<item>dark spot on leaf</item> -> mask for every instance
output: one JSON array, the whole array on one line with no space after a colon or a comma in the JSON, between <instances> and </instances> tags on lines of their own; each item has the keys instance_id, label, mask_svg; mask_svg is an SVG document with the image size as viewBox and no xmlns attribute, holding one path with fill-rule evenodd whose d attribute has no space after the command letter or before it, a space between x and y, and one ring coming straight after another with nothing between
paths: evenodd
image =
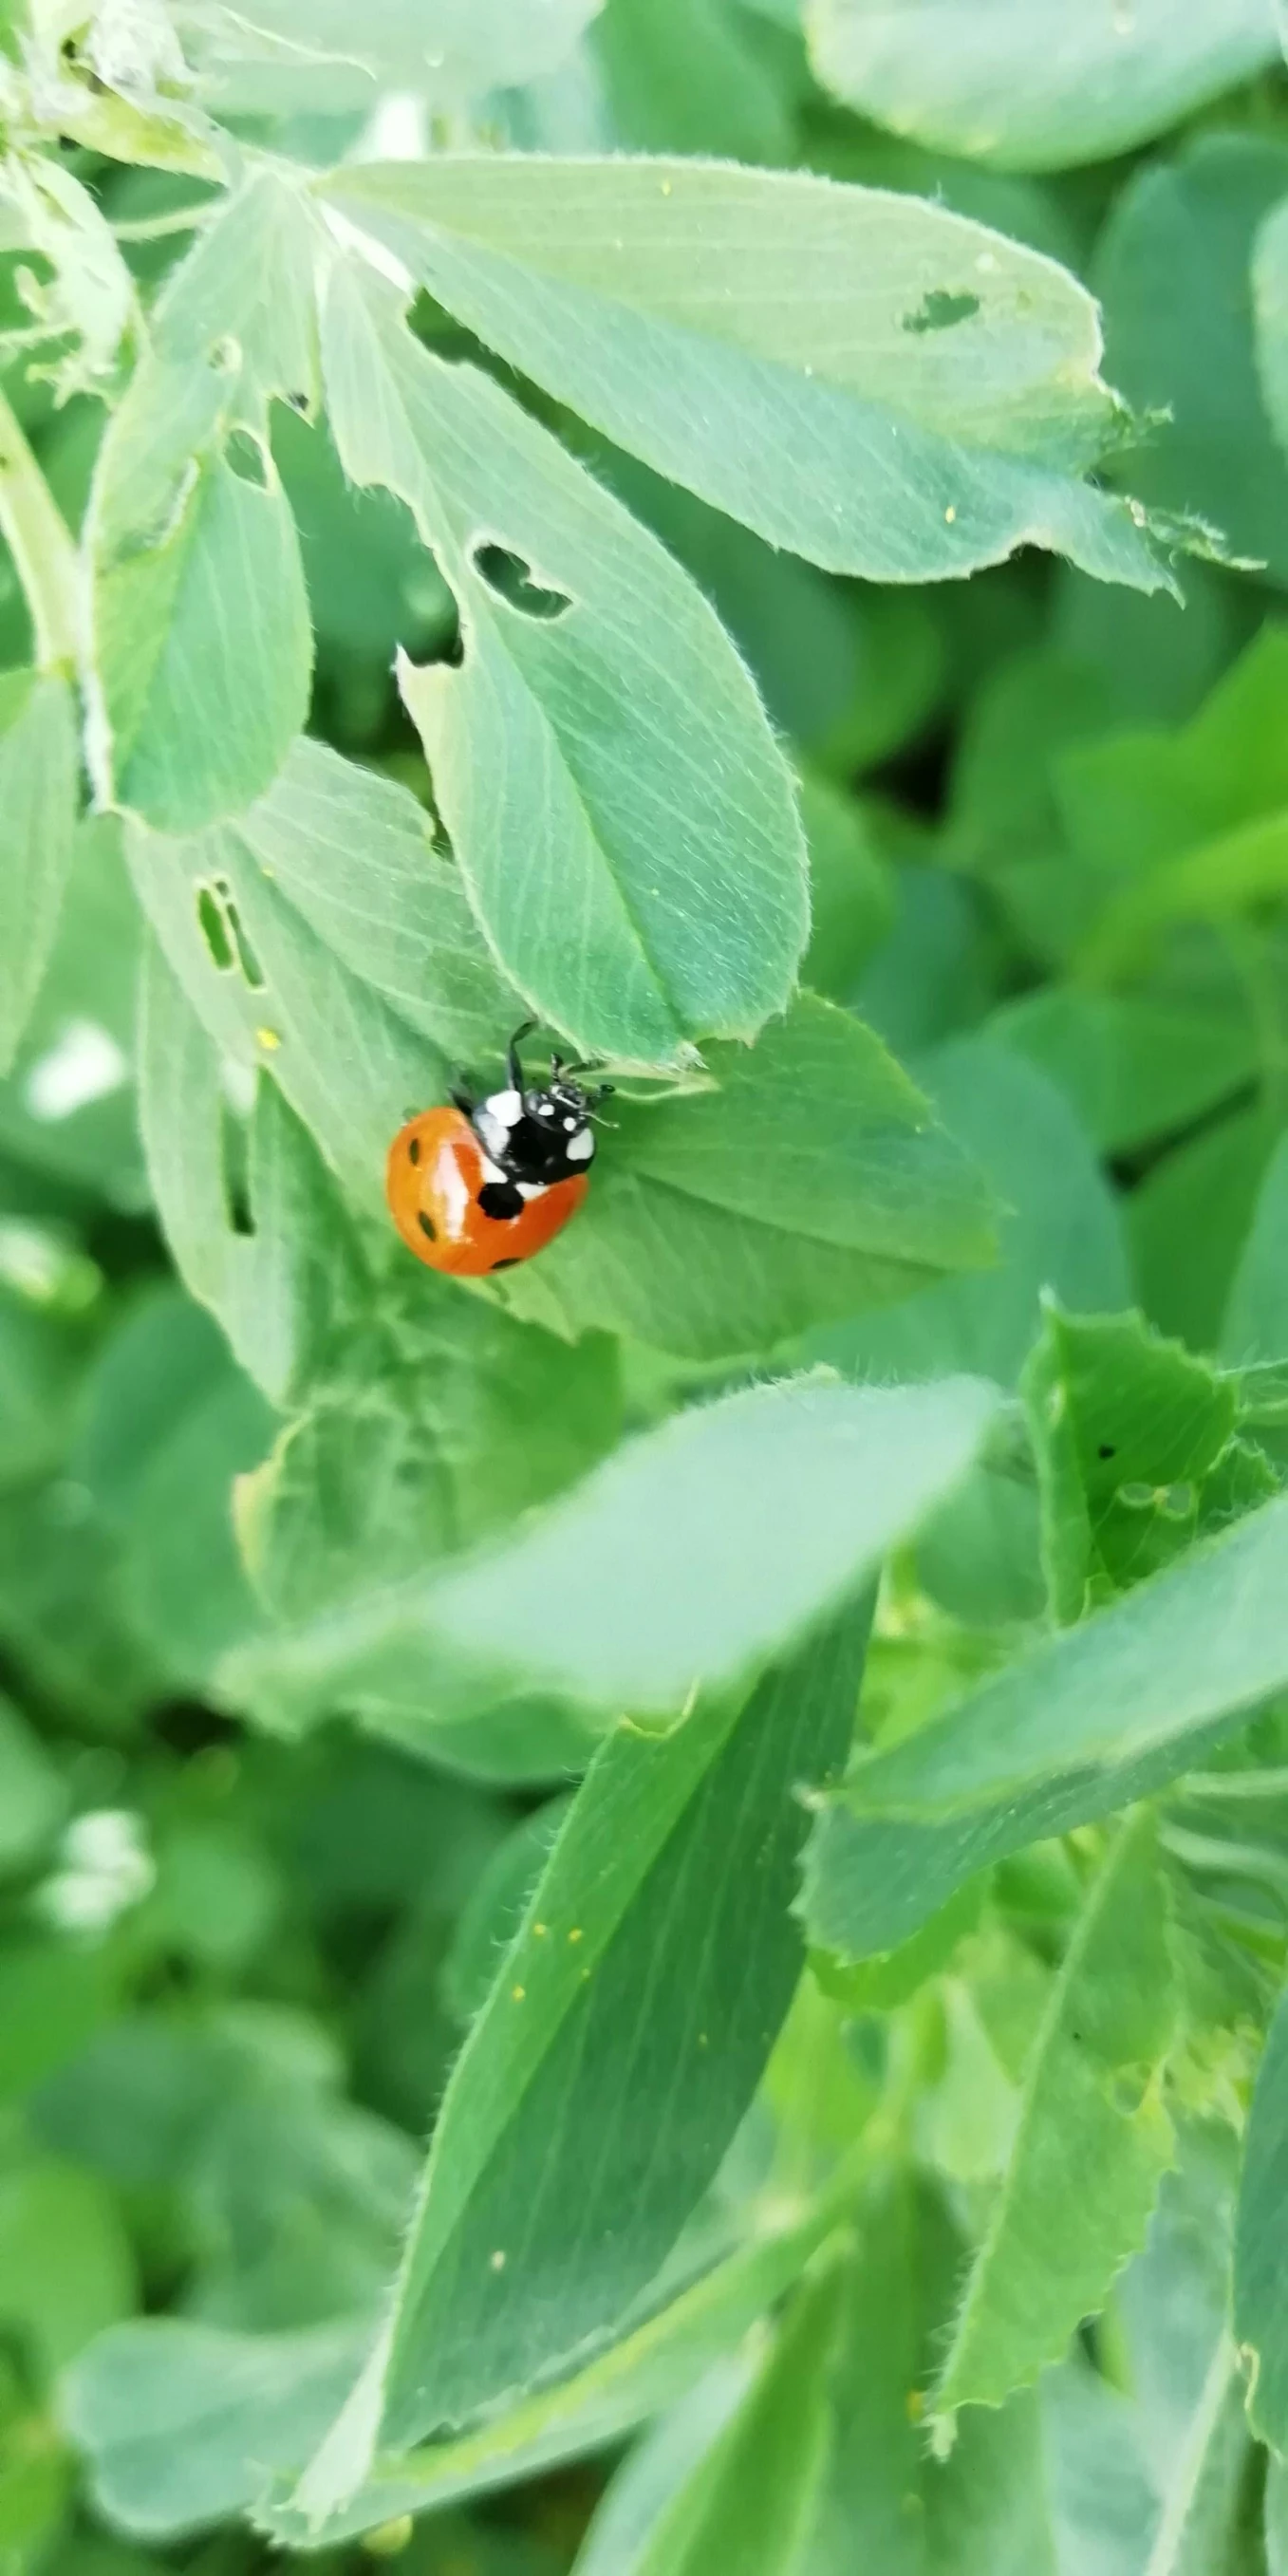
<instances>
[{"instance_id":1,"label":"dark spot on leaf","mask_svg":"<svg viewBox=\"0 0 1288 2576\"><path fill-rule=\"evenodd\" d=\"M513 608L535 619L549 621L559 618L570 610L572 602L568 595L540 584L523 558L509 550L493 543L482 543L474 548L473 557L476 570L496 595Z\"/></svg>"},{"instance_id":2,"label":"dark spot on leaf","mask_svg":"<svg viewBox=\"0 0 1288 2576\"><path fill-rule=\"evenodd\" d=\"M973 317L980 309L980 297L968 292L955 293L945 290L929 290L916 311L904 316L902 326L905 331L918 335L947 329Z\"/></svg>"},{"instance_id":3,"label":"dark spot on leaf","mask_svg":"<svg viewBox=\"0 0 1288 2576\"><path fill-rule=\"evenodd\" d=\"M251 1210L247 1172L247 1137L244 1125L225 1100L220 1108L220 1168L223 1203L228 1224L235 1234L249 1239L256 1231Z\"/></svg>"},{"instance_id":4,"label":"dark spot on leaf","mask_svg":"<svg viewBox=\"0 0 1288 2576\"><path fill-rule=\"evenodd\" d=\"M215 372L227 374L236 372L241 366L241 351L239 343L232 335L224 335L213 342L207 351L208 363Z\"/></svg>"},{"instance_id":5,"label":"dark spot on leaf","mask_svg":"<svg viewBox=\"0 0 1288 2576\"><path fill-rule=\"evenodd\" d=\"M213 964L220 973L232 972L236 962L222 906L213 888L204 884L197 887L197 911L199 928Z\"/></svg>"},{"instance_id":6,"label":"dark spot on leaf","mask_svg":"<svg viewBox=\"0 0 1288 2576\"><path fill-rule=\"evenodd\" d=\"M1117 1452L1113 1444L1103 1442L1099 1445L1097 1454L1100 1461L1108 1461L1113 1459Z\"/></svg>"},{"instance_id":7,"label":"dark spot on leaf","mask_svg":"<svg viewBox=\"0 0 1288 2576\"><path fill-rule=\"evenodd\" d=\"M249 991L258 992L265 990L266 979L241 918L238 906L230 888L224 880L217 880L214 890L220 905L225 928L231 943L237 966Z\"/></svg>"},{"instance_id":8,"label":"dark spot on leaf","mask_svg":"<svg viewBox=\"0 0 1288 2576\"><path fill-rule=\"evenodd\" d=\"M430 1217L422 1210L417 1210L417 1221L420 1228L429 1241L433 1242L437 1240L436 1229Z\"/></svg>"},{"instance_id":9,"label":"dark spot on leaf","mask_svg":"<svg viewBox=\"0 0 1288 2576\"><path fill-rule=\"evenodd\" d=\"M296 391L288 394L286 399L290 408L300 415L307 415L309 408L309 396L303 392Z\"/></svg>"},{"instance_id":10,"label":"dark spot on leaf","mask_svg":"<svg viewBox=\"0 0 1288 2576\"><path fill-rule=\"evenodd\" d=\"M225 458L232 471L244 482L260 490L268 490L268 472L263 452L258 442L245 429L236 429L229 438L225 450Z\"/></svg>"}]
</instances>

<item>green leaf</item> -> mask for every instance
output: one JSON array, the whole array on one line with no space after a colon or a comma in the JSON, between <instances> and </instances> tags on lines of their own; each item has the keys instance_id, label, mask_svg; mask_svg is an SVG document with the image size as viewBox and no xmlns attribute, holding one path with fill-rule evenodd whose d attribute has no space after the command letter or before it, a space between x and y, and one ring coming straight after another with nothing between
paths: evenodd
<instances>
[{"instance_id":1,"label":"green leaf","mask_svg":"<svg viewBox=\"0 0 1288 2576\"><path fill-rule=\"evenodd\" d=\"M616 1130L603 1149L585 1212L532 1267L506 1275L505 1298L516 1310L574 1333L596 1325L692 1358L759 1352L827 1316L860 1314L926 1287L947 1269L986 1267L993 1253L992 1199L976 1167L932 1119L922 1098L870 1031L824 1002L804 995L749 1053L734 1046L707 1048L705 1068L715 1087L649 1104L615 1103Z\"/></svg>"},{"instance_id":2,"label":"green leaf","mask_svg":"<svg viewBox=\"0 0 1288 2576\"><path fill-rule=\"evenodd\" d=\"M66 1795L61 1777L37 1737L29 1728L9 1698L0 1695L0 1878L24 1871L49 1842L65 1811Z\"/></svg>"},{"instance_id":3,"label":"green leaf","mask_svg":"<svg viewBox=\"0 0 1288 2576\"><path fill-rule=\"evenodd\" d=\"M1097 576L1152 590L1167 580L1130 512L1078 479L1116 435L1116 404L1098 375L1099 331L1092 300L1056 265L930 203L816 180L693 162L454 157L345 171L327 182L327 195L484 341L630 452L770 540L831 569L896 582L956 576L1031 542L1065 552Z\"/></svg>"},{"instance_id":4,"label":"green leaf","mask_svg":"<svg viewBox=\"0 0 1288 2576\"><path fill-rule=\"evenodd\" d=\"M428 819L410 793L312 742L296 743L272 789L233 824L191 839L173 839L130 826L125 847L136 886L172 970L219 1049L251 1070L266 1066L357 1203L384 1216L383 1178L388 1143L411 1109L446 1095L454 1063L489 1064L522 1011L516 996L491 966L455 869L433 849ZM179 1038L164 1039L158 1071L164 1080L167 1050L173 1067Z\"/></svg>"},{"instance_id":5,"label":"green leaf","mask_svg":"<svg viewBox=\"0 0 1288 2576\"><path fill-rule=\"evenodd\" d=\"M691 2477L661 2511L643 2548L629 2559L629 2576L700 2576L715 2567L731 2576L785 2576L798 2565L826 2455L830 2430L828 2372L846 2275L835 2260L799 2291L737 2413L721 2430Z\"/></svg>"},{"instance_id":6,"label":"green leaf","mask_svg":"<svg viewBox=\"0 0 1288 2576\"><path fill-rule=\"evenodd\" d=\"M1288 448L1288 199L1267 216L1256 238L1252 269L1257 363L1264 404L1281 449Z\"/></svg>"},{"instance_id":7,"label":"green leaf","mask_svg":"<svg viewBox=\"0 0 1288 2576\"><path fill-rule=\"evenodd\" d=\"M1288 1140L1280 1139L1266 1164L1251 1223L1232 1282L1221 1335L1221 1354L1235 1368L1288 1355Z\"/></svg>"},{"instance_id":8,"label":"green leaf","mask_svg":"<svg viewBox=\"0 0 1288 2576\"><path fill-rule=\"evenodd\" d=\"M1078 1619L1089 1604L1138 1582L1182 1554L1196 1535L1229 1517L1228 1490L1240 1408L1236 1382L1175 1344L1153 1335L1140 1317L1073 1317L1048 1298L1043 1334L1026 1367L1024 1386L1042 1499L1043 1551L1053 1612L1062 1623ZM1260 1501L1278 1489L1268 1463L1261 1462ZM1256 1476L1256 1453L1246 1451L1247 1469Z\"/></svg>"},{"instance_id":9,"label":"green leaf","mask_svg":"<svg viewBox=\"0 0 1288 2576\"><path fill-rule=\"evenodd\" d=\"M135 1212L147 1203L147 1180L136 1127L130 1069L140 932L138 907L121 857L119 824L106 816L85 819L75 831L66 893L49 963L8 1082L0 1085L0 1147L23 1166L54 1178L124 1211Z\"/></svg>"},{"instance_id":10,"label":"green leaf","mask_svg":"<svg viewBox=\"0 0 1288 2576\"><path fill-rule=\"evenodd\" d=\"M798 1789L823 1779L845 1755L866 1640L866 1606L760 1683L746 1700L705 1703L680 1730L659 1741L623 1725L596 1756L449 2084L389 2323L346 2410L302 2482L297 2503L319 2518L357 2488L379 2438L399 2447L541 2379L622 2328L708 2186L758 2083L804 1956L788 1907L806 1823Z\"/></svg>"},{"instance_id":11,"label":"green leaf","mask_svg":"<svg viewBox=\"0 0 1288 2576\"><path fill-rule=\"evenodd\" d=\"M139 1025L140 1120L158 1214L186 1287L219 1319L239 1360L271 1400L281 1404L307 1379L330 1320L330 1281L320 1273L326 1249L341 1267L346 1240L343 1216L312 1142L269 1077L257 1081L247 1141L244 1208L234 1205L230 1154L230 1117L219 1057L154 941L145 950Z\"/></svg>"},{"instance_id":12,"label":"green leaf","mask_svg":"<svg viewBox=\"0 0 1288 2576\"><path fill-rule=\"evenodd\" d=\"M1279 1140L1280 1124L1273 1110L1259 1105L1230 1112L1206 1125L1155 1163L1128 1201L1127 1216L1135 1278L1143 1307L1157 1327L1202 1350L1218 1345L1242 1250L1254 1222L1261 1189Z\"/></svg>"},{"instance_id":13,"label":"green leaf","mask_svg":"<svg viewBox=\"0 0 1288 2576\"><path fill-rule=\"evenodd\" d=\"M1123 1829L1091 1886L1064 1958L1026 2072L1018 2126L932 2399L941 2419L965 2405L997 2405L1063 2353L1082 2318L1098 2312L1123 2261L1142 2241L1164 2168L1172 2161L1172 2129L1160 2092L1162 2069L1173 2039L1176 2007L1167 1942L1167 1909L1152 1817L1146 1811Z\"/></svg>"},{"instance_id":14,"label":"green leaf","mask_svg":"<svg viewBox=\"0 0 1288 2576\"><path fill-rule=\"evenodd\" d=\"M958 1885L997 1857L1111 1812L1165 1784L1288 1682L1288 1501L1271 1501L1103 1611L1031 1648L904 1743L863 1755L818 1823L807 1858L804 1908L811 1939L843 1956L859 1958L894 1947L940 1906Z\"/></svg>"},{"instance_id":15,"label":"green leaf","mask_svg":"<svg viewBox=\"0 0 1288 2576\"><path fill-rule=\"evenodd\" d=\"M314 266L325 238L302 191L267 169L247 181L173 274L152 316L152 338L99 451L89 514L95 663L101 695L90 740L100 792L166 830L197 829L249 803L273 779L308 711L312 643L298 543L268 443L268 405L273 396L311 401L316 387Z\"/></svg>"},{"instance_id":16,"label":"green leaf","mask_svg":"<svg viewBox=\"0 0 1288 2576\"><path fill-rule=\"evenodd\" d=\"M1288 1999L1281 1999L1272 2021L1256 2083L1248 2123L1237 2215L1234 2264L1233 2331L1251 2371L1248 2408L1254 2431L1280 2455L1288 2452L1288 2341L1285 2337L1285 2269L1282 2213L1288 2150Z\"/></svg>"},{"instance_id":17,"label":"green leaf","mask_svg":"<svg viewBox=\"0 0 1288 2576\"><path fill-rule=\"evenodd\" d=\"M876 835L861 805L824 781L807 775L802 782L802 815L809 849L811 893L811 937L801 970L802 980L814 992L844 1003L854 995L864 966L894 924L895 905L889 872Z\"/></svg>"},{"instance_id":18,"label":"green leaf","mask_svg":"<svg viewBox=\"0 0 1288 2576\"><path fill-rule=\"evenodd\" d=\"M562 1501L462 1568L385 1586L229 1661L227 1687L269 1698L280 1715L318 1700L418 1706L462 1663L488 1679L557 1689L599 1715L679 1712L697 1689L721 1688L746 1674L873 1575L885 1554L960 1480L979 1448L992 1408L987 1390L961 1378L925 1388L861 1389L805 1380L752 1388L679 1415L621 1449ZM567 1616L569 1568L576 1568L577 1618Z\"/></svg>"},{"instance_id":19,"label":"green leaf","mask_svg":"<svg viewBox=\"0 0 1288 2576\"><path fill-rule=\"evenodd\" d=\"M355 262L333 278L325 313L324 360L331 419L344 468L360 484L382 483L406 501L458 600L462 663L400 669L402 692L430 757L434 795L495 954L529 1002L586 1051L647 1064L677 1061L687 1036L749 1036L787 1001L807 930L804 846L788 776L749 679L706 603L653 540L491 382L465 365L446 366L413 340L391 291Z\"/></svg>"},{"instance_id":20,"label":"green leaf","mask_svg":"<svg viewBox=\"0 0 1288 2576\"><path fill-rule=\"evenodd\" d=\"M1258 1069L1258 1039L1244 1014L1181 999L1145 994L1093 994L1066 986L1048 986L1005 1006L990 1019L988 1034L1032 1061L1064 1094L1101 1153L1124 1155L1192 1124L1245 1087Z\"/></svg>"},{"instance_id":21,"label":"green leaf","mask_svg":"<svg viewBox=\"0 0 1288 2576\"><path fill-rule=\"evenodd\" d=\"M1257 227L1288 188L1288 149L1268 136L1220 134L1202 137L1175 164L1153 164L1140 172L1117 199L1097 256L1096 281L1104 307L1107 357L1113 379L1138 410L1171 413L1132 465L1132 484L1147 503L1169 512L1197 512L1216 527L1236 553L1266 566L1277 581L1288 575L1288 467L1270 426L1257 376L1248 279ZM1183 301L1171 291L1182 266L1190 285Z\"/></svg>"},{"instance_id":22,"label":"green leaf","mask_svg":"<svg viewBox=\"0 0 1288 2576\"><path fill-rule=\"evenodd\" d=\"M0 811L4 818L3 846L0 850L0 1071L8 1071L34 1006L53 949L72 859L79 786L77 723L73 693L66 679L24 671L0 673Z\"/></svg>"},{"instance_id":23,"label":"green leaf","mask_svg":"<svg viewBox=\"0 0 1288 2576\"><path fill-rule=\"evenodd\" d=\"M94 2177L53 2159L15 2164L0 2176L0 2322L29 2347L39 2388L47 2391L56 2376L97 2333L131 2311L135 2290L130 2247L112 2198Z\"/></svg>"},{"instance_id":24,"label":"green leaf","mask_svg":"<svg viewBox=\"0 0 1288 2576\"><path fill-rule=\"evenodd\" d=\"M792 124L782 90L740 11L727 0L608 0L590 35L589 51L607 99L614 139L626 150L723 156L743 163L784 163L794 158Z\"/></svg>"},{"instance_id":25,"label":"green leaf","mask_svg":"<svg viewBox=\"0 0 1288 2576\"><path fill-rule=\"evenodd\" d=\"M1060 0L986 0L967 14L948 0L810 0L808 15L813 63L820 80L853 108L898 132L1007 170L1038 171L1109 159L1163 131L1270 64L1276 38L1263 0L1195 0L1179 17L1169 0L1138 0L1128 19L1103 0L1069 11Z\"/></svg>"}]
</instances>

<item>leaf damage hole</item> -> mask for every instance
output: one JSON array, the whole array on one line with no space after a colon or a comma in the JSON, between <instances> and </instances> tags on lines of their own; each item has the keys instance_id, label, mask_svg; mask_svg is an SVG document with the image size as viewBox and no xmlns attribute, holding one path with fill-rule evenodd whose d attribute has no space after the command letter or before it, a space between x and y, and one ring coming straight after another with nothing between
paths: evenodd
<instances>
[{"instance_id":1,"label":"leaf damage hole","mask_svg":"<svg viewBox=\"0 0 1288 2576\"><path fill-rule=\"evenodd\" d=\"M259 443L250 432L243 428L232 430L224 449L225 461L241 481L261 491L269 490L269 475L265 456Z\"/></svg>"},{"instance_id":2,"label":"leaf damage hole","mask_svg":"<svg viewBox=\"0 0 1288 2576\"><path fill-rule=\"evenodd\" d=\"M968 291L956 293L947 290L935 289L926 292L917 310L903 317L902 328L911 334L922 335L951 328L973 317L980 311L980 297Z\"/></svg>"},{"instance_id":3,"label":"leaf damage hole","mask_svg":"<svg viewBox=\"0 0 1288 2576\"><path fill-rule=\"evenodd\" d=\"M252 1238L256 1230L252 1213L247 1164L247 1132L245 1124L228 1101L222 1100L220 1106L220 1168L223 1203L230 1231L242 1238Z\"/></svg>"},{"instance_id":4,"label":"leaf damage hole","mask_svg":"<svg viewBox=\"0 0 1288 2576\"><path fill-rule=\"evenodd\" d=\"M476 544L471 555L475 568L494 594L514 609L539 621L551 622L567 614L573 606L571 597L536 580L530 567L520 555L491 541Z\"/></svg>"},{"instance_id":5,"label":"leaf damage hole","mask_svg":"<svg viewBox=\"0 0 1288 2576\"><path fill-rule=\"evenodd\" d=\"M225 879L217 879L199 885L196 890L198 923L206 948L217 971L226 974L238 969L249 992L258 993L266 989L266 979L242 921L236 901Z\"/></svg>"}]
</instances>

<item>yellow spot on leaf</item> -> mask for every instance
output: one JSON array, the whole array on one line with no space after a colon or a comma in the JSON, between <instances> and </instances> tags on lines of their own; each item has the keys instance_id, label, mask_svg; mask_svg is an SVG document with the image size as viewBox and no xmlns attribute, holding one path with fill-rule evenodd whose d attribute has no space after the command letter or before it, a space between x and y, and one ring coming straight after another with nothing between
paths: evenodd
<instances>
[{"instance_id":1,"label":"yellow spot on leaf","mask_svg":"<svg viewBox=\"0 0 1288 2576\"><path fill-rule=\"evenodd\" d=\"M525 1999L526 1993L526 1988L521 1984L516 1984L512 1989L512 1999L516 2002L520 2002Z\"/></svg>"},{"instance_id":2,"label":"yellow spot on leaf","mask_svg":"<svg viewBox=\"0 0 1288 2576\"><path fill-rule=\"evenodd\" d=\"M259 1026L255 1032L257 1041L264 1049L271 1052L279 1048L282 1042L279 1033L267 1026Z\"/></svg>"},{"instance_id":3,"label":"yellow spot on leaf","mask_svg":"<svg viewBox=\"0 0 1288 2576\"><path fill-rule=\"evenodd\" d=\"M567 1938L570 1944L577 1944L583 1937L583 1932L581 1928L574 1928L569 1931Z\"/></svg>"},{"instance_id":4,"label":"yellow spot on leaf","mask_svg":"<svg viewBox=\"0 0 1288 2576\"><path fill-rule=\"evenodd\" d=\"M507 2257L504 2249L496 2249L490 2256L490 2268L495 2273L500 2273L505 2267Z\"/></svg>"},{"instance_id":5,"label":"yellow spot on leaf","mask_svg":"<svg viewBox=\"0 0 1288 2576\"><path fill-rule=\"evenodd\" d=\"M950 504L944 511L945 523L952 524L955 522L957 515L956 507Z\"/></svg>"}]
</instances>

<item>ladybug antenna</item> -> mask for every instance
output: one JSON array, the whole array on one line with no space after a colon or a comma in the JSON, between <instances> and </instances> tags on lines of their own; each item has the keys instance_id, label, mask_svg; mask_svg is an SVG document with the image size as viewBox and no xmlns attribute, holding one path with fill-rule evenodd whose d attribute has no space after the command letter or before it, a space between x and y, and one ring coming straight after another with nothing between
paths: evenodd
<instances>
[{"instance_id":1,"label":"ladybug antenna","mask_svg":"<svg viewBox=\"0 0 1288 2576\"><path fill-rule=\"evenodd\" d=\"M517 1029L509 1042L506 1053L506 1063L511 1089L523 1090L523 1074L517 1050L525 1039L532 1034L538 1024L530 1019Z\"/></svg>"}]
</instances>

